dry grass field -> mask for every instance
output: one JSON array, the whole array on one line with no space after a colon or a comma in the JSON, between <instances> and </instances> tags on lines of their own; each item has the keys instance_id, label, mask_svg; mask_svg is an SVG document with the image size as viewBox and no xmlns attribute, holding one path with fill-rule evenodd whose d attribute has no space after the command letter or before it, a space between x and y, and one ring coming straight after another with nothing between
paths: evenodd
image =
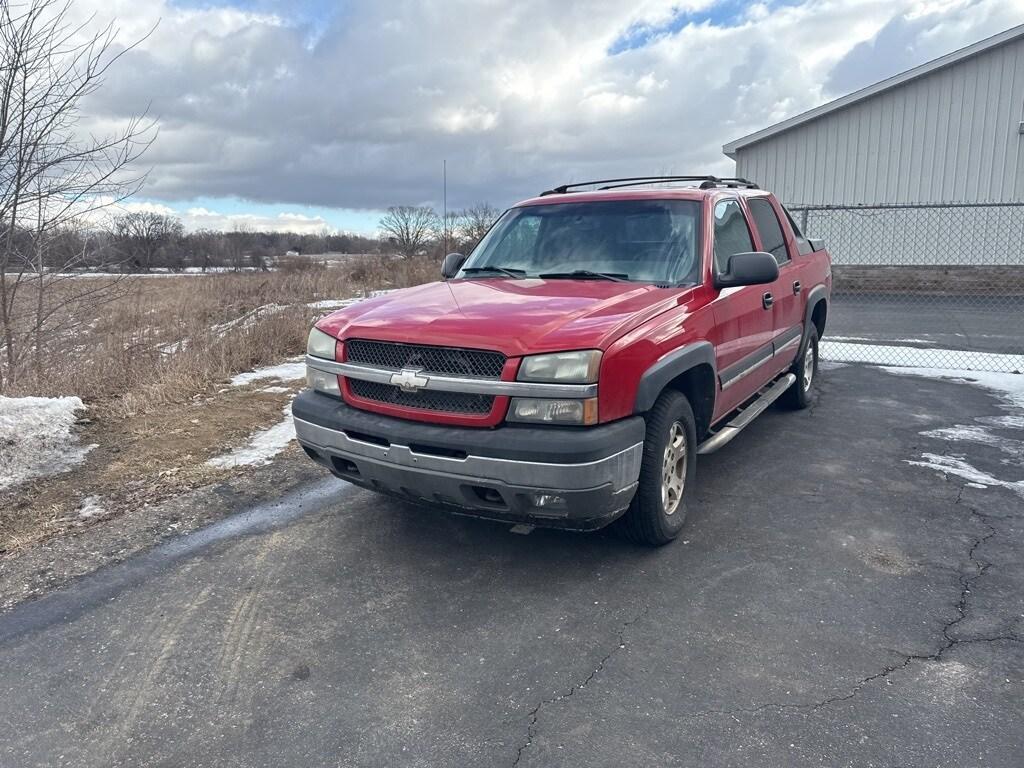
<instances>
[{"instance_id":1,"label":"dry grass field","mask_svg":"<svg viewBox=\"0 0 1024 768\"><path fill-rule=\"evenodd\" d=\"M39 477L0 492L0 559L38 541L113 520L126 511L149 507L247 468L214 467L206 462L245 443L255 433L281 423L282 411L304 381L259 381L243 386L228 385L233 375L303 354L309 326L333 304L379 290L409 286L436 279L439 269L435 260L358 259L343 265L254 273L119 278L107 301L85 316L69 318L68 330L46 340L40 377L27 369L7 396L79 396L87 407L75 431L81 446L93 446L83 462L69 471ZM79 277L67 283L69 290L80 291L80 283L116 280L104 277ZM91 499L103 507L102 515L83 514Z\"/></svg>"},{"instance_id":2,"label":"dry grass field","mask_svg":"<svg viewBox=\"0 0 1024 768\"><path fill-rule=\"evenodd\" d=\"M71 305L70 316L54 323L62 330L44 339L39 376L30 366L20 372L12 389L2 394L48 396L77 395L87 402L122 408L127 415L165 402L181 402L202 392L225 376L302 352L311 322L326 312L316 304L365 295L375 290L404 287L436 279L440 268L432 259L399 261L365 257L331 268L316 265L279 271L169 276L82 277L62 283L63 290L80 294L83 282L108 297L83 312L81 302Z\"/></svg>"}]
</instances>

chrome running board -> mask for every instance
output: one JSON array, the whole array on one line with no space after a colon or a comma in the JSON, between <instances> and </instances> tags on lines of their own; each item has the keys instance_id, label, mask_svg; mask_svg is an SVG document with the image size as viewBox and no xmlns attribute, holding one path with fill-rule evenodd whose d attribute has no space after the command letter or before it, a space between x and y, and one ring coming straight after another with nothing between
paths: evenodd
<instances>
[{"instance_id":1,"label":"chrome running board","mask_svg":"<svg viewBox=\"0 0 1024 768\"><path fill-rule=\"evenodd\" d=\"M785 392L796 380L796 375L788 373L759 390L749 404L741 408L731 421L717 430L707 439L698 446L697 453L703 455L712 453L728 443Z\"/></svg>"}]
</instances>

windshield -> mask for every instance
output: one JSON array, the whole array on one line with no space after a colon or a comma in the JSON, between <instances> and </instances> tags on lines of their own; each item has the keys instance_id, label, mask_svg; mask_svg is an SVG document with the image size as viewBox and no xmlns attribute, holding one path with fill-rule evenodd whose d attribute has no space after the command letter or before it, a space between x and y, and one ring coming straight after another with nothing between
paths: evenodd
<instances>
[{"instance_id":1,"label":"windshield","mask_svg":"<svg viewBox=\"0 0 1024 768\"><path fill-rule=\"evenodd\" d=\"M700 278L697 238L700 209L699 202L683 200L625 200L537 205L511 209L503 215L469 257L458 277L536 277L576 279L622 279L663 284L698 283Z\"/></svg>"}]
</instances>

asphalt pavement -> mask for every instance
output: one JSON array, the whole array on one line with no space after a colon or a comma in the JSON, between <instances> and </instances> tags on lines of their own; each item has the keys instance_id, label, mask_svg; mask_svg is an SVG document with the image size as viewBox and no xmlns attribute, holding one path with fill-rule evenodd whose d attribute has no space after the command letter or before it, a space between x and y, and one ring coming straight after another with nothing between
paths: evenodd
<instances>
[{"instance_id":1,"label":"asphalt pavement","mask_svg":"<svg viewBox=\"0 0 1024 768\"><path fill-rule=\"evenodd\" d=\"M1015 766L1024 764L1024 464L1009 423L996 443L951 443L920 432L1008 414L997 397L972 386L851 366L822 371L817 406L800 414L771 410L719 454L701 458L687 527L677 543L655 551L632 546L610 534L513 533L505 526L404 506L329 478L94 575L0 616L0 766L617 766ZM1006 483L982 488L911 462L927 453L965 455L973 467Z\"/></svg>"}]
</instances>

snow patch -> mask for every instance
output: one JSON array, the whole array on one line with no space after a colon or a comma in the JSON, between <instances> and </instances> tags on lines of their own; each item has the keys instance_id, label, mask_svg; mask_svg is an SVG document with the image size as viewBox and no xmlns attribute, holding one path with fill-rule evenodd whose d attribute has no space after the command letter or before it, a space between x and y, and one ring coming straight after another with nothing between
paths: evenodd
<instances>
[{"instance_id":1,"label":"snow patch","mask_svg":"<svg viewBox=\"0 0 1024 768\"><path fill-rule=\"evenodd\" d=\"M994 486L1003 487L1014 491L1024 497L1024 481L1008 481L999 479L986 472L977 469L967 462L965 457L940 455L925 452L921 457L922 461L905 460L907 464L926 467L947 474L958 476L969 482L982 486Z\"/></svg>"},{"instance_id":2,"label":"snow patch","mask_svg":"<svg viewBox=\"0 0 1024 768\"><path fill-rule=\"evenodd\" d=\"M968 383L990 390L1009 403L1012 407L1024 410L1024 375L1019 374L969 370L957 370L923 367L883 366L883 370L896 375L908 375ZM1009 419L1006 426L1024 425L1024 417L1014 415L1007 417L998 417Z\"/></svg>"},{"instance_id":3,"label":"snow patch","mask_svg":"<svg viewBox=\"0 0 1024 768\"><path fill-rule=\"evenodd\" d=\"M819 353L821 357L835 362L862 363L886 366L903 366L910 362L925 359L927 355L939 358L947 358L952 355L957 362L957 370L970 372L971 377L976 372L1008 370L1024 371L1024 355L1003 354L929 347L913 347L873 343L865 344L823 340L819 345Z\"/></svg>"},{"instance_id":4,"label":"snow patch","mask_svg":"<svg viewBox=\"0 0 1024 768\"><path fill-rule=\"evenodd\" d=\"M923 436L955 442L970 442L992 446L1010 455L1024 457L1024 444L1019 440L1005 437L996 434L984 426L966 425L957 425L953 427L941 428L926 431L919 433Z\"/></svg>"},{"instance_id":5,"label":"snow patch","mask_svg":"<svg viewBox=\"0 0 1024 768\"><path fill-rule=\"evenodd\" d=\"M100 497L96 496L90 496L83 499L76 513L78 518L84 520L106 516L107 512L100 502Z\"/></svg>"},{"instance_id":6,"label":"snow patch","mask_svg":"<svg viewBox=\"0 0 1024 768\"><path fill-rule=\"evenodd\" d=\"M1002 464L1019 466L1024 455L1024 441L998 434L994 430L1019 430L1024 428L1024 375L1007 373L904 367L882 367L887 372L898 375L908 375L966 383L986 389L1005 401L1002 407L1012 412L1006 415L978 417L976 425L958 425L921 432L921 436L953 442L967 442L994 447L1015 458L1004 460ZM919 460L906 462L913 465L926 467L963 478L968 486L981 489L995 486L1006 488L1024 496L1024 480L1018 481L1002 480L971 465L964 456L941 456L931 453L923 453Z\"/></svg>"},{"instance_id":7,"label":"snow patch","mask_svg":"<svg viewBox=\"0 0 1024 768\"><path fill-rule=\"evenodd\" d=\"M79 397L61 397L55 398L29 397L13 398L0 396L0 490L19 484L31 478L61 473L80 463L95 445L81 446L71 430L77 418L77 412L86 409Z\"/></svg>"},{"instance_id":8,"label":"snow patch","mask_svg":"<svg viewBox=\"0 0 1024 768\"><path fill-rule=\"evenodd\" d=\"M835 342L847 342L867 344L935 344L935 339L904 338L890 339L853 336L837 336L829 334L827 340Z\"/></svg>"},{"instance_id":9,"label":"snow patch","mask_svg":"<svg viewBox=\"0 0 1024 768\"><path fill-rule=\"evenodd\" d=\"M253 382L268 379L273 379L283 381L290 381L304 379L306 375L306 367L301 358L292 358L287 362L277 365L260 368L234 376L229 383L235 387L248 385Z\"/></svg>"},{"instance_id":10,"label":"snow patch","mask_svg":"<svg viewBox=\"0 0 1024 768\"><path fill-rule=\"evenodd\" d=\"M291 401L284 406L282 421L266 429L255 432L244 445L225 454L208 460L206 465L222 469L228 469L241 466L255 466L269 464L275 456L283 451L295 437L295 432L291 412Z\"/></svg>"}]
</instances>

